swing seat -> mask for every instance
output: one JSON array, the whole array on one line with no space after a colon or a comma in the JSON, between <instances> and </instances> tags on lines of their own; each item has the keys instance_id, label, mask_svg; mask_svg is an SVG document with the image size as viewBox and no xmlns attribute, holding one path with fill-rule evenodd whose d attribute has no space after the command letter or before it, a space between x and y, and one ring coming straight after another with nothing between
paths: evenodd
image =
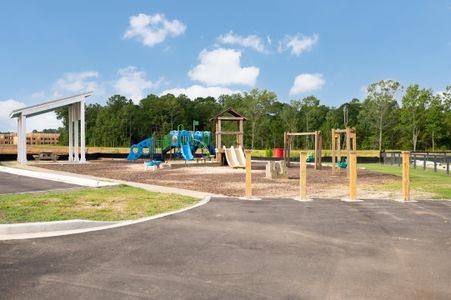
<instances>
[{"instance_id":1,"label":"swing seat","mask_svg":"<svg viewBox=\"0 0 451 300\"><path fill-rule=\"evenodd\" d=\"M347 161L346 159L343 161L337 162L337 166L343 169L346 169L347 167Z\"/></svg>"}]
</instances>

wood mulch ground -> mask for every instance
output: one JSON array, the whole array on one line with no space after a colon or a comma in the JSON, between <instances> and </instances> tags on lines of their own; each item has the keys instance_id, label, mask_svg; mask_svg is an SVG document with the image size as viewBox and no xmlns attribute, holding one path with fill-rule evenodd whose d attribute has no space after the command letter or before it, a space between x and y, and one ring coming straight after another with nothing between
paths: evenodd
<instances>
[{"instance_id":1,"label":"wood mulch ground","mask_svg":"<svg viewBox=\"0 0 451 300\"><path fill-rule=\"evenodd\" d=\"M131 162L124 160L101 160L83 164L63 164L59 163L39 164L39 167L107 178L131 181L186 189L230 196L244 196L245 173L244 169L237 169L209 164L176 164L170 169L160 169L154 173L144 170L143 162ZM253 195L263 197L297 197L299 192L299 170L297 166L289 167L289 179L265 179L265 162L253 162L252 167ZM348 181L346 175L346 170L340 170L340 174L332 175L331 167L324 167L320 170L315 170L309 165L307 175L308 195L312 197L331 198L345 198L348 194ZM400 181L401 177L358 169L358 192L359 198L387 198L400 197L399 193L375 191L370 189L371 185L378 185Z\"/></svg>"}]
</instances>

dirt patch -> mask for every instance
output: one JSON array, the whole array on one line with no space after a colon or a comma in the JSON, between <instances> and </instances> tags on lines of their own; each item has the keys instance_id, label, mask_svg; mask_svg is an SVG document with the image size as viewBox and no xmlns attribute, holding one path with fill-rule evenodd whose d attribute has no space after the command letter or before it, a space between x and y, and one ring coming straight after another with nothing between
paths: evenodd
<instances>
[{"instance_id":1,"label":"dirt patch","mask_svg":"<svg viewBox=\"0 0 451 300\"><path fill-rule=\"evenodd\" d=\"M145 171L142 162L131 162L119 160L106 160L102 161L95 161L85 164L39 164L40 167L56 170L101 177L187 189L230 196L244 196L245 173L244 169L234 169L227 167L212 165L192 164L182 165L178 164L171 169L161 169L154 173L150 171ZM276 180L265 178L265 162L254 162L252 166L253 194L262 197L294 197L299 195L299 170L297 166L290 167L288 171L289 178ZM330 167L325 167L321 170L315 170L309 165L307 174L308 190L308 195L312 197L337 198L345 198L348 194L348 182L345 170L340 170L338 174L332 175ZM377 192L361 187L390 183L401 180L398 176L379 173L361 169L358 171L359 197L371 199L378 198L400 198L401 193L393 192Z\"/></svg>"}]
</instances>

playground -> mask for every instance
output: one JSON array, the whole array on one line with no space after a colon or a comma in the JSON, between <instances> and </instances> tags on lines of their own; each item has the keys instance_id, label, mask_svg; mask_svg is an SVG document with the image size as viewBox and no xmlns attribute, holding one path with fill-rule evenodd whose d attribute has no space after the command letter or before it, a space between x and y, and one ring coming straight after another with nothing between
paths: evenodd
<instances>
[{"instance_id":1,"label":"playground","mask_svg":"<svg viewBox=\"0 0 451 300\"><path fill-rule=\"evenodd\" d=\"M244 196L245 170L210 164L173 164L170 169L161 169L154 173L144 169L142 163L130 162L123 160L102 160L84 164L39 164L40 167L55 170L115 179L180 188L229 196ZM259 197L294 197L298 195L299 189L299 163L293 163L288 169L288 179L270 179L265 177L265 170L266 162L257 162L252 162L253 193ZM348 180L346 174L346 170L342 170L336 174L332 175L331 167L326 167L320 170L309 167L307 173L308 193L311 197L330 198L339 198L347 195ZM369 187L374 184L389 184L400 180L399 176L385 174L362 169L358 171L360 197L371 198L386 198L400 197L394 192L376 192L369 188L365 190L365 186ZM414 196L421 198L428 198L428 193L419 193Z\"/></svg>"},{"instance_id":2,"label":"playground","mask_svg":"<svg viewBox=\"0 0 451 300\"><path fill-rule=\"evenodd\" d=\"M247 117L230 108L210 119L215 125L214 135L209 131L187 130L180 126L164 135L153 135L135 144L131 145L127 159L108 159L96 160L83 164L61 163L39 163L40 167L49 169L112 179L179 188L223 196L240 197L247 195L246 186L246 172L252 179L252 197L293 198L299 196L301 176L305 187L305 197L318 198L343 199L349 197L350 185L353 180L354 197L361 199L393 199L397 200L405 198L401 188L384 189L385 186L396 187L402 180L401 174L379 173L377 169L367 170L364 163L357 166L357 132L355 128L333 129L331 133L332 139L330 154L331 163L323 162L323 135L322 131L306 132L284 132L284 147L276 150L273 159L263 158L254 159L245 157L244 132L244 123ZM410 191L410 196L417 200L440 198L444 197L420 188ZM300 167L299 159L292 158L302 151L306 156L301 159L304 164ZM298 148L302 143L309 145L308 140L312 142L308 151ZM302 177L300 172L304 168L307 175Z\"/></svg>"}]
</instances>

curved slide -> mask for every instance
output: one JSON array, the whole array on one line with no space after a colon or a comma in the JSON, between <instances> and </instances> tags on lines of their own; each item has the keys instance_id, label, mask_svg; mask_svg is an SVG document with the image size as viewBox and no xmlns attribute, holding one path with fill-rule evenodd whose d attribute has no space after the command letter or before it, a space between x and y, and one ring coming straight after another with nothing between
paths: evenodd
<instances>
[{"instance_id":1,"label":"curved slide","mask_svg":"<svg viewBox=\"0 0 451 300\"><path fill-rule=\"evenodd\" d=\"M239 147L235 149L235 153L238 161L241 167L242 166L244 168L246 164L246 161L243 149L242 149L240 145Z\"/></svg>"},{"instance_id":2,"label":"curved slide","mask_svg":"<svg viewBox=\"0 0 451 300\"><path fill-rule=\"evenodd\" d=\"M192 160L194 159L193 155L191 151L191 148L189 144L185 144L181 146L181 153L182 157L186 160Z\"/></svg>"},{"instance_id":3,"label":"curved slide","mask_svg":"<svg viewBox=\"0 0 451 300\"><path fill-rule=\"evenodd\" d=\"M226 158L228 165L233 168L244 168L245 166L244 154L243 153L241 147L240 147L236 149L232 146L231 148L227 148L224 146L223 148Z\"/></svg>"}]
</instances>

